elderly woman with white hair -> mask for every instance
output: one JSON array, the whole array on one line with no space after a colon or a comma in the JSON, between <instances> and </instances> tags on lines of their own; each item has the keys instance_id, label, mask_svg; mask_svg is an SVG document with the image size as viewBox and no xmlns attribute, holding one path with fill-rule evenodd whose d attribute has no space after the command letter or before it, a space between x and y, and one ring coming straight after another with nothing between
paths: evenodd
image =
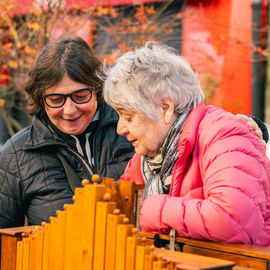
<instances>
[{"instance_id":1,"label":"elderly woman with white hair","mask_svg":"<svg viewBox=\"0 0 270 270\"><path fill-rule=\"evenodd\" d=\"M143 199L140 217L141 229L146 232L159 233L168 233L172 227L180 236L217 241L246 243L266 246L270 246L270 164L265 152L265 146L245 121L222 109L204 104L204 96L199 81L188 63L171 48L150 42L143 47L132 52L128 52L121 56L113 67L107 68L104 90L105 101L117 110L120 117L117 129L118 134L125 135L135 148L136 153L129 163L121 179L145 184Z\"/></svg>"}]
</instances>

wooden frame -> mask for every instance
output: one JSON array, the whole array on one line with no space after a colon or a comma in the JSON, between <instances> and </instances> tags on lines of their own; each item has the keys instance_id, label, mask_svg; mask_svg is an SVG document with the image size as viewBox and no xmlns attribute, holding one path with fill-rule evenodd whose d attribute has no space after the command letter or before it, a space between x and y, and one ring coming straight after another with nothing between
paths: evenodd
<instances>
[{"instance_id":1,"label":"wooden frame","mask_svg":"<svg viewBox=\"0 0 270 270\"><path fill-rule=\"evenodd\" d=\"M270 269L270 248L260 246L244 244L230 243L224 243L209 241L199 240L188 238L180 237L176 237L175 241L182 247L183 252L188 253L206 256L218 258L226 260L234 261L236 266L232 269L247 269L266 270ZM140 232L140 236L152 239L156 236L153 234ZM158 236L160 240L170 241L169 235L159 234Z\"/></svg>"},{"instance_id":2,"label":"wooden frame","mask_svg":"<svg viewBox=\"0 0 270 270\"><path fill-rule=\"evenodd\" d=\"M0 229L0 234L2 234L1 255L1 269L8 270L16 270L16 260L17 242L21 240L22 238L22 234L27 232L33 229L40 227L41 226L27 226L25 227L16 227L12 228Z\"/></svg>"}]
</instances>

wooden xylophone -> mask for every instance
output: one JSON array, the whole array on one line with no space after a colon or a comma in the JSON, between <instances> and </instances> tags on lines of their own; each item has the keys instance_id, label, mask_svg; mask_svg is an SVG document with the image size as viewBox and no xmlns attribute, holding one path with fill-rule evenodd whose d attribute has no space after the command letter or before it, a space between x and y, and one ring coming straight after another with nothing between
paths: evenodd
<instances>
[{"instance_id":1,"label":"wooden xylophone","mask_svg":"<svg viewBox=\"0 0 270 270\"><path fill-rule=\"evenodd\" d=\"M136 205L135 194L141 188L130 182L122 181L116 182L112 179L104 178L102 184L98 184L100 178L96 174L92 178L93 185L87 180L82 180L82 187L76 189L72 204L64 206L64 210L57 212L55 217L51 217L49 222L38 226L26 227L21 230L13 229L2 230L2 245L1 268L3 270L88 270L135 270L196 269L232 269L233 263L226 261L194 255L186 255L179 252L155 248L152 241L140 236L138 228L133 224L136 219L134 215L134 206Z\"/></svg>"}]
</instances>

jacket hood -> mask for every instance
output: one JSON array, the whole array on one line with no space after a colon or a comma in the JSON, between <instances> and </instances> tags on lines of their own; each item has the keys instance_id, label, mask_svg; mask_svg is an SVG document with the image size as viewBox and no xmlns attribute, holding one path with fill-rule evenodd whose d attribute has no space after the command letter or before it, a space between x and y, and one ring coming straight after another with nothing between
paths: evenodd
<instances>
[{"instance_id":1,"label":"jacket hood","mask_svg":"<svg viewBox=\"0 0 270 270\"><path fill-rule=\"evenodd\" d=\"M100 113L100 120L102 121L99 121L99 128L101 128L107 125L107 124L116 123L118 122L119 118L118 114L114 109L104 102L103 102L100 107L99 109Z\"/></svg>"}]
</instances>

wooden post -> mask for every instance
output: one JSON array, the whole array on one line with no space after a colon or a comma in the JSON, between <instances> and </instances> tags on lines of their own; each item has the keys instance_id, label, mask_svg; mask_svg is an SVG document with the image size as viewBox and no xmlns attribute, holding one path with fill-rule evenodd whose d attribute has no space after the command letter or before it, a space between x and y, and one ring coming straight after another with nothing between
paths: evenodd
<instances>
[{"instance_id":1,"label":"wooden post","mask_svg":"<svg viewBox=\"0 0 270 270\"><path fill-rule=\"evenodd\" d=\"M118 224L117 229L117 236L116 249L116 253L115 270L125 270L126 258L126 251L127 237L131 235L131 231L133 227L134 229L134 225L128 224L129 220L128 218L124 218L123 220L123 224Z\"/></svg>"},{"instance_id":2,"label":"wooden post","mask_svg":"<svg viewBox=\"0 0 270 270\"><path fill-rule=\"evenodd\" d=\"M0 234L2 234L1 260L1 270L16 270L16 260L17 242L21 240L22 238L22 233L32 230L35 228L41 227L39 226L28 226L24 227L16 227L12 228L0 229Z\"/></svg>"},{"instance_id":3,"label":"wooden post","mask_svg":"<svg viewBox=\"0 0 270 270\"><path fill-rule=\"evenodd\" d=\"M136 228L132 228L131 233L132 235L127 237L126 252L126 267L125 269L135 270L136 258L136 248L140 243L140 238L136 236L138 231Z\"/></svg>"},{"instance_id":4,"label":"wooden post","mask_svg":"<svg viewBox=\"0 0 270 270\"><path fill-rule=\"evenodd\" d=\"M117 226L122 222L125 215L121 214L120 215L120 210L116 208L113 212L112 214L108 214L107 217L106 241L105 260L105 270L115 270L115 265L116 249L115 251L117 236Z\"/></svg>"},{"instance_id":5,"label":"wooden post","mask_svg":"<svg viewBox=\"0 0 270 270\"><path fill-rule=\"evenodd\" d=\"M66 205L64 208L66 212L66 235L68 235L65 242L65 265L64 270L70 270L74 269L75 264L77 269L82 269L83 261L83 254L82 249L83 251L82 243L81 238L82 240L83 221L84 222L82 215L82 211L84 203L84 192L83 188L75 188L74 205Z\"/></svg>"},{"instance_id":6,"label":"wooden post","mask_svg":"<svg viewBox=\"0 0 270 270\"><path fill-rule=\"evenodd\" d=\"M116 203L114 202L109 201L111 196L107 193L105 193L104 198L105 201L101 201L97 202L96 209L95 231L94 246L94 258L93 269L96 270L104 270L105 268L105 256L106 238L107 220L107 216L109 213L113 213L113 212L116 207Z\"/></svg>"},{"instance_id":7,"label":"wooden post","mask_svg":"<svg viewBox=\"0 0 270 270\"><path fill-rule=\"evenodd\" d=\"M16 263L16 268L14 269L18 270L22 270L23 254L23 245L22 241L18 241L17 244L17 248Z\"/></svg>"},{"instance_id":8,"label":"wooden post","mask_svg":"<svg viewBox=\"0 0 270 270\"><path fill-rule=\"evenodd\" d=\"M49 230L50 224L48 223L44 222L42 223L43 229L43 248L42 265L42 270L49 270L49 258L50 240L50 228Z\"/></svg>"},{"instance_id":9,"label":"wooden post","mask_svg":"<svg viewBox=\"0 0 270 270\"><path fill-rule=\"evenodd\" d=\"M82 232L83 261L83 270L92 270L93 268L94 241L95 230L96 208L96 203L101 200L104 195L105 191L105 186L98 184L100 179L98 175L93 175L92 178L93 183L92 186L86 178L81 182L84 187L84 205L81 214L84 215L83 229Z\"/></svg>"},{"instance_id":10,"label":"wooden post","mask_svg":"<svg viewBox=\"0 0 270 270\"><path fill-rule=\"evenodd\" d=\"M30 241L29 236L27 236L22 238L23 248L23 257L22 255L23 259L22 270L29 270L29 261L30 245Z\"/></svg>"},{"instance_id":11,"label":"wooden post","mask_svg":"<svg viewBox=\"0 0 270 270\"><path fill-rule=\"evenodd\" d=\"M65 229L66 221L66 212L64 211L57 211L56 227L55 244L55 251L56 251L54 259L55 259L55 269L58 270L63 270L64 268L65 244L65 239L66 233Z\"/></svg>"}]
</instances>

